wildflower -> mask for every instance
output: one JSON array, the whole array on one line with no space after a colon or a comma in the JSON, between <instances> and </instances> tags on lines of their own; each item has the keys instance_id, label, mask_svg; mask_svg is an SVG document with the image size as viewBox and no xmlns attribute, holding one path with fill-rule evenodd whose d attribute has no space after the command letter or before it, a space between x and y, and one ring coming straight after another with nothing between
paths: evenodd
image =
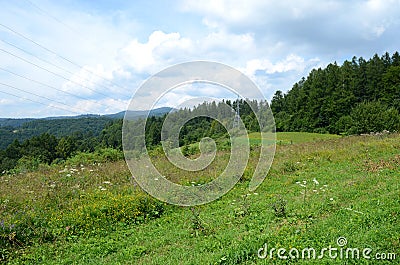
<instances>
[{"instance_id":1,"label":"wildflower","mask_svg":"<svg viewBox=\"0 0 400 265\"><path fill-rule=\"evenodd\" d=\"M70 177L71 177L71 174L68 174L65 176Z\"/></svg>"},{"instance_id":2,"label":"wildflower","mask_svg":"<svg viewBox=\"0 0 400 265\"><path fill-rule=\"evenodd\" d=\"M306 185L307 183L306 179L305 181L304 179L303 184Z\"/></svg>"},{"instance_id":3,"label":"wildflower","mask_svg":"<svg viewBox=\"0 0 400 265\"><path fill-rule=\"evenodd\" d=\"M109 181L104 181L103 184L111 184L111 182Z\"/></svg>"},{"instance_id":4,"label":"wildflower","mask_svg":"<svg viewBox=\"0 0 400 265\"><path fill-rule=\"evenodd\" d=\"M313 180L313 182L317 185L319 185L319 183L316 179L315 177Z\"/></svg>"},{"instance_id":5,"label":"wildflower","mask_svg":"<svg viewBox=\"0 0 400 265\"><path fill-rule=\"evenodd\" d=\"M258 193L253 193L254 195L258 195Z\"/></svg>"},{"instance_id":6,"label":"wildflower","mask_svg":"<svg viewBox=\"0 0 400 265\"><path fill-rule=\"evenodd\" d=\"M300 184L299 183L300 186L306 188L306 185Z\"/></svg>"},{"instance_id":7,"label":"wildflower","mask_svg":"<svg viewBox=\"0 0 400 265\"><path fill-rule=\"evenodd\" d=\"M331 198L330 197L330 201L333 201L335 199Z\"/></svg>"}]
</instances>

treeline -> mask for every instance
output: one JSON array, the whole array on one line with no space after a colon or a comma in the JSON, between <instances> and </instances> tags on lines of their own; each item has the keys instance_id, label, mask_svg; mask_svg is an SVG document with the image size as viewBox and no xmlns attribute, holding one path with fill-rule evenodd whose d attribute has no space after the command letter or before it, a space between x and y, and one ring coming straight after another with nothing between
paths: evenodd
<instances>
[{"instance_id":1,"label":"treeline","mask_svg":"<svg viewBox=\"0 0 400 265\"><path fill-rule=\"evenodd\" d=\"M168 119L173 122L165 122L167 115L156 117L151 117L146 120L141 119L132 121L129 127L124 132L127 140L129 139L125 147L130 150L138 150L140 151L144 149L144 142L149 150L161 146L161 132L163 126L168 127L166 131L179 131L178 146L186 146L198 142L205 137L210 137L214 139L226 139L228 136L228 130L235 126L235 120L236 110L239 105L239 113L244 125L249 132L257 132L270 130L274 130L272 114L267 101L247 100L240 99L233 101L229 100L218 102L205 102L191 109L189 108L181 109L170 113ZM145 135L142 135L143 131L145 125Z\"/></svg>"},{"instance_id":2,"label":"treeline","mask_svg":"<svg viewBox=\"0 0 400 265\"><path fill-rule=\"evenodd\" d=\"M60 126L52 128L54 133L46 132L40 135L32 137L23 141L15 140L4 149L0 151L0 173L5 173L13 168L25 165L29 168L33 168L42 163L47 164L60 163L79 153L91 153L106 148L110 148L122 151L122 133L123 119L109 120L105 127L96 135L90 130L86 133L81 133L82 129L90 127L90 120L77 120L77 124L81 124L82 128L71 127L63 132ZM233 101L227 100L222 102L205 102L193 108L188 108L172 111L167 118L172 120L171 126L177 126L179 131L178 146L184 146L185 153L190 155L192 151L188 146L199 141L204 137L209 137L226 140L229 136L226 128L230 129L235 126L235 118L237 106L239 106L240 116L248 132L256 132L268 130L273 130L273 120L271 112L266 101L246 100ZM142 118L129 120L130 126L125 135L128 140L126 147L136 150L143 151L145 142L147 150L158 150L161 146L161 133L167 114L160 116L150 116L146 120ZM29 122L24 128L32 127L36 124L46 123L46 121L38 121L34 123ZM56 133L65 133L74 129L78 130L65 136L58 137ZM52 120L51 124L58 124L63 121L59 119L56 123ZM211 112L215 118L208 117ZM261 123L257 122L257 115ZM145 125L145 134L142 133Z\"/></svg>"},{"instance_id":3,"label":"treeline","mask_svg":"<svg viewBox=\"0 0 400 265\"><path fill-rule=\"evenodd\" d=\"M85 133L80 132L82 128L66 136L58 137L47 132L38 136L34 136L21 142L17 138L3 150L0 150L0 174L3 174L16 167L35 168L41 163L45 164L58 163L63 161L80 152L90 153L103 148L110 148L122 150L121 130L122 124L122 119L118 120L109 120L105 127L98 135L94 135L92 131Z\"/></svg>"},{"instance_id":4,"label":"treeline","mask_svg":"<svg viewBox=\"0 0 400 265\"><path fill-rule=\"evenodd\" d=\"M276 92L270 104L276 121L276 131L298 131L343 134L356 134L374 132L380 132L384 130L395 131L400 129L400 120L399 116L400 106L400 56L397 51L391 56L387 53L380 57L376 54L369 60L353 57L352 61L345 61L340 67L335 63L329 65L324 69L315 69L311 71L307 78L304 78L294 85L292 89L285 94L280 91Z\"/></svg>"}]
</instances>

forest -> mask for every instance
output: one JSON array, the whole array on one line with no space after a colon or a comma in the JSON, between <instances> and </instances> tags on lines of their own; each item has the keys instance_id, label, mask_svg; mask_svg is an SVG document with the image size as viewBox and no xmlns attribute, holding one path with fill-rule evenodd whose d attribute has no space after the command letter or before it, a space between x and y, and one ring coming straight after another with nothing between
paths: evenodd
<instances>
[{"instance_id":1,"label":"forest","mask_svg":"<svg viewBox=\"0 0 400 265\"><path fill-rule=\"evenodd\" d=\"M43 133L22 141L16 139L3 150L0 150L0 173L4 174L16 167L30 165L33 169L41 163L49 164L62 162L78 153L91 153L107 149L112 149L122 152L122 119L87 119L82 118L70 120L43 120L25 123L21 129L35 128L35 125L42 130L48 129ZM223 139L227 138L227 131L221 124L208 117L197 117L184 124L179 136L179 146L186 146L185 151L187 155L197 152L192 148L188 148L189 145L199 141L205 136ZM130 136L133 140L131 144L135 144L134 139L138 138L140 129L146 126L145 137L147 150L154 150L161 147L161 128L168 114L151 113L147 121L143 118L128 120L134 125ZM239 100L239 107L241 111L241 117L248 131L255 132L260 131L260 127L256 121L256 117L250 106L254 107L261 116L266 108L268 102L263 102ZM233 110L238 106L236 101L227 100L226 104L213 102L209 103L205 102L191 109L187 108L175 111L170 114L176 121L184 119L191 114L212 112L219 113L224 110L224 106L233 106ZM232 123L233 119L225 121ZM65 131L59 128L66 128Z\"/></svg>"},{"instance_id":2,"label":"forest","mask_svg":"<svg viewBox=\"0 0 400 265\"><path fill-rule=\"evenodd\" d=\"M400 54L396 52L391 56L387 53L380 57L376 53L369 61L362 58L353 57L351 61L345 61L340 67L336 62L329 64L326 68L312 69L307 78L303 78L298 82L285 94L280 91L276 92L271 102L271 108L274 114L277 131L296 131L341 134L349 135L376 132L380 132L384 130L395 131L399 129L400 94Z\"/></svg>"},{"instance_id":3,"label":"forest","mask_svg":"<svg viewBox=\"0 0 400 265\"><path fill-rule=\"evenodd\" d=\"M387 131L398 131L400 127L400 56L397 51L391 56L387 53L380 57L376 54L369 60L353 57L352 61L346 61L340 66L335 62L326 67L312 70L307 78L303 78L298 82L285 94L280 91L276 92L270 104L275 121L277 131L315 132L347 135ZM21 165L29 165L34 168L41 163L47 164L60 163L77 154L99 152L109 149L119 151L122 155L122 130L123 122L120 115L113 117L83 117L74 119L28 120L17 127L12 127L8 124L0 128L1 139L0 158L0 174L4 174ZM238 99L238 101L225 100L221 102L205 102L191 109L187 108L173 111L171 114L178 124L191 115L200 117L187 120L180 131L179 138L179 146L183 148L185 154L190 155L197 151L190 145L207 136L222 141L228 137L226 128L232 127L234 114L231 110L232 118L226 120L226 105L236 110L238 104L241 118L248 132L258 132L272 129L273 120L268 110L266 101L248 100ZM141 145L133 139L141 139L140 128L146 127L144 138L148 150L158 150L161 146L161 132L163 123L171 109L167 108L157 112L151 112L148 119L133 118L129 121L133 123L127 136L133 138L131 145ZM201 115L208 112L214 113L218 116L225 117L221 124L214 119ZM256 118L260 119L260 125Z\"/></svg>"}]
</instances>

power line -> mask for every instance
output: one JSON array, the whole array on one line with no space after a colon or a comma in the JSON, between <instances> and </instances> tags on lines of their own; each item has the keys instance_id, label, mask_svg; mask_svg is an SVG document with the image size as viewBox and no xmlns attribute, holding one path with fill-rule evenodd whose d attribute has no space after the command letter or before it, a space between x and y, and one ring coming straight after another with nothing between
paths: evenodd
<instances>
[{"instance_id":1,"label":"power line","mask_svg":"<svg viewBox=\"0 0 400 265\"><path fill-rule=\"evenodd\" d=\"M56 106L48 105L42 102L38 101L28 98L22 98L24 100L30 101L36 103L43 105L47 107L49 107L57 109L64 111L65 111L75 114L79 114L79 113L72 111L68 109L61 108ZM20 96L7 92L3 91L0 90L0 94L1 93L13 96L21 99L21 98Z\"/></svg>"},{"instance_id":2,"label":"power line","mask_svg":"<svg viewBox=\"0 0 400 265\"><path fill-rule=\"evenodd\" d=\"M104 107L109 108L109 106L103 104L92 100L87 98L82 97L74 94L67 91L62 90L55 87L41 82L30 78L19 74L11 71L4 68L0 67L0 70L6 72L24 79L38 84L44 86L48 87L52 89L56 90L74 97L77 98L84 100L87 100Z\"/></svg>"},{"instance_id":3,"label":"power line","mask_svg":"<svg viewBox=\"0 0 400 265\"><path fill-rule=\"evenodd\" d=\"M76 33L76 30L71 27L60 20L56 17L52 15L48 12L41 8L37 5L33 3L33 2L29 0L24 0L27 2L36 9L40 11L40 13L41 13L51 18L57 22L61 24L73 32Z\"/></svg>"},{"instance_id":4,"label":"power line","mask_svg":"<svg viewBox=\"0 0 400 265\"><path fill-rule=\"evenodd\" d=\"M100 78L110 83L123 89L125 89L124 88L114 82L103 77L95 73L94 72L84 68L84 67L79 64L74 62L71 60L44 46L20 33L5 25L1 23L0 22L0 26L19 36L24 39L29 41L40 47L50 53L64 60L77 67L82 69L87 72Z\"/></svg>"},{"instance_id":5,"label":"power line","mask_svg":"<svg viewBox=\"0 0 400 265\"><path fill-rule=\"evenodd\" d=\"M97 91L85 85L81 84L62 75L54 72L43 67L30 61L23 58L8 51L1 48L0 47L0 51L1 51L10 55L16 58L34 66L52 74L61 78L65 80L73 83L81 87L87 88L93 92L106 97L109 98L108 96L103 93Z\"/></svg>"},{"instance_id":6,"label":"power line","mask_svg":"<svg viewBox=\"0 0 400 265\"><path fill-rule=\"evenodd\" d=\"M35 58L43 62L53 66L72 75L75 75L75 73L53 63L39 57L28 51L13 44L5 40L1 39L0 40L8 45L13 47ZM107 89L109 88L101 84L97 84L97 85ZM89 81L88 79L82 78L84 80Z\"/></svg>"},{"instance_id":7,"label":"power line","mask_svg":"<svg viewBox=\"0 0 400 265\"><path fill-rule=\"evenodd\" d=\"M51 65L61 70L69 73L73 75L76 74L71 71L69 71L69 70L59 66L44 59L40 58L32 53L21 48L5 40L1 39L0 40L8 45L13 47L25 53L30 55L30 56L34 57L39 60L46 63Z\"/></svg>"},{"instance_id":8,"label":"power line","mask_svg":"<svg viewBox=\"0 0 400 265\"><path fill-rule=\"evenodd\" d=\"M10 85L0 82L0 85L2 85L19 91L36 96L44 99L50 101L63 105L69 108L71 108L72 107L62 102L51 99L47 97L36 94L22 89L18 88L14 86ZM71 112L77 113L75 114L80 114L80 113L72 111ZM86 111L78 109L84 113ZM75 109L77 109L76 107Z\"/></svg>"}]
</instances>

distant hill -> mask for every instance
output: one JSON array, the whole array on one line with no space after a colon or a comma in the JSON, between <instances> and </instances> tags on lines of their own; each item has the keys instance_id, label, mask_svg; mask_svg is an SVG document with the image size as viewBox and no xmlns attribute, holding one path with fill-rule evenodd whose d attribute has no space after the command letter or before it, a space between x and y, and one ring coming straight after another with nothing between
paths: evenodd
<instances>
[{"instance_id":1,"label":"distant hill","mask_svg":"<svg viewBox=\"0 0 400 265\"><path fill-rule=\"evenodd\" d=\"M57 137L61 137L78 133L85 135L90 134L88 135L98 136L108 123L115 119L123 119L126 112L119 112L119 113L103 115L88 114L76 116L70 116L50 117L37 119L29 118L16 119L8 118L0 118L0 149L4 149L15 140L23 141L32 137L45 133L49 133ZM128 111L128 119L137 119L145 116L149 111ZM164 107L150 111L150 116L159 116L169 112L173 108Z\"/></svg>"},{"instance_id":2,"label":"distant hill","mask_svg":"<svg viewBox=\"0 0 400 265\"><path fill-rule=\"evenodd\" d=\"M7 118L0 118L0 127L19 127L23 124L28 122L34 120L33 118L23 118L19 119Z\"/></svg>"},{"instance_id":3,"label":"distant hill","mask_svg":"<svg viewBox=\"0 0 400 265\"><path fill-rule=\"evenodd\" d=\"M145 111L133 111L127 110L129 111L124 111L114 114L105 115L103 116L115 119L123 119L125 116L126 114L127 119L132 119L143 118L147 115L149 111L143 110ZM167 107L162 107L150 111L149 117L150 116L160 116L173 110L173 108Z\"/></svg>"}]
</instances>

